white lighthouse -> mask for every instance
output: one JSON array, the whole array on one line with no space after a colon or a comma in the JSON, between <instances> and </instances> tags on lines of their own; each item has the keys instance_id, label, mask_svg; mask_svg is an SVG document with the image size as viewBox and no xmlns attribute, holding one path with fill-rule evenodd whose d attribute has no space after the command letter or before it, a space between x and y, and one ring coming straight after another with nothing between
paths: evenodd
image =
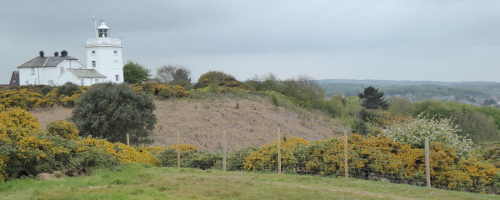
<instances>
[{"instance_id":1,"label":"white lighthouse","mask_svg":"<svg viewBox=\"0 0 500 200\"><path fill-rule=\"evenodd\" d=\"M120 39L116 38L111 38L110 35L109 27L102 21L100 26L96 30L96 38L88 39L85 47L87 50L87 69L94 69L101 74L106 76L107 78L106 82L120 83L124 82L123 73L123 66L122 51L123 47Z\"/></svg>"}]
</instances>

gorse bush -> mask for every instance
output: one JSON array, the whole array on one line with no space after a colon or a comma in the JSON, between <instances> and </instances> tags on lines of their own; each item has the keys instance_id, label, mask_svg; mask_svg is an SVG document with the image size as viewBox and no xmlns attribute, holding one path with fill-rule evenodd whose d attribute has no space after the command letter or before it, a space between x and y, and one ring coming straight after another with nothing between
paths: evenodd
<instances>
[{"instance_id":1,"label":"gorse bush","mask_svg":"<svg viewBox=\"0 0 500 200\"><path fill-rule=\"evenodd\" d=\"M11 89L6 89L0 90L0 104L1 104L6 107L17 107L25 109L30 108L34 108L38 100L42 99L42 95L34 91L34 89L33 89L25 87L21 88Z\"/></svg>"},{"instance_id":2,"label":"gorse bush","mask_svg":"<svg viewBox=\"0 0 500 200\"><path fill-rule=\"evenodd\" d=\"M112 143L105 140L88 137L82 139L77 142L82 144L81 150L85 150L87 148L96 148L101 149L115 158L116 158L119 163L140 163L154 165L159 166L160 162L158 159L154 158L147 148L141 147L133 148L135 147L128 146L122 143Z\"/></svg>"},{"instance_id":3,"label":"gorse bush","mask_svg":"<svg viewBox=\"0 0 500 200\"><path fill-rule=\"evenodd\" d=\"M79 132L75 124L74 123L63 120L57 120L59 121L52 122L47 125L47 129L49 134L61 136L62 137L69 140L76 140L78 137Z\"/></svg>"},{"instance_id":4,"label":"gorse bush","mask_svg":"<svg viewBox=\"0 0 500 200\"><path fill-rule=\"evenodd\" d=\"M276 142L265 145L256 151L251 153L246 157L244 165L244 169L248 171L259 171L272 170L277 168L277 158L278 154L277 147L277 140ZM296 147L302 144L309 144L309 141L302 138L289 137L281 140L281 152L282 164L285 170L291 170L296 171L297 169L295 167L298 162L297 158L293 155Z\"/></svg>"},{"instance_id":5,"label":"gorse bush","mask_svg":"<svg viewBox=\"0 0 500 200\"><path fill-rule=\"evenodd\" d=\"M424 150L420 148L413 148L409 145L396 141L388 137L365 136L354 135L348 138L348 156L349 170L355 177L377 180L381 177L395 182L421 185L425 184L425 178ZM458 157L454 148L439 142L431 142L431 178L433 187L457 190L480 192L493 192L496 182L499 170L490 162L477 155L473 155ZM313 174L343 176L344 171L344 138L321 140L311 142L298 138L287 138L290 142L283 141L282 158L282 166L284 171L306 174ZM276 171L277 161L276 142L264 146L249 154L245 162L245 170L252 171Z\"/></svg>"},{"instance_id":6,"label":"gorse bush","mask_svg":"<svg viewBox=\"0 0 500 200\"><path fill-rule=\"evenodd\" d=\"M0 104L8 108L17 107L25 109L41 108L48 107L52 107L55 105L60 105L66 107L73 107L75 102L83 91L84 93L87 87L83 86L79 87L75 85L76 89L68 89L69 92L57 92L63 88L67 86L56 87L33 85L29 86L23 86L19 87L7 88L0 89ZM63 91L67 91L64 88ZM74 86L69 86L72 88Z\"/></svg>"},{"instance_id":7,"label":"gorse bush","mask_svg":"<svg viewBox=\"0 0 500 200\"><path fill-rule=\"evenodd\" d=\"M4 108L0 105L0 181L24 176L33 177L40 173L59 171L64 174L73 176L88 173L90 168L95 167L107 167L121 163L136 162L154 165L160 165L160 161L154 157L146 148L136 148L125 145L121 143L110 143L105 140L88 137L85 138L77 137L78 133L74 124L64 121L57 121L49 124L47 133L41 131L37 121L28 111L18 108Z\"/></svg>"}]
</instances>

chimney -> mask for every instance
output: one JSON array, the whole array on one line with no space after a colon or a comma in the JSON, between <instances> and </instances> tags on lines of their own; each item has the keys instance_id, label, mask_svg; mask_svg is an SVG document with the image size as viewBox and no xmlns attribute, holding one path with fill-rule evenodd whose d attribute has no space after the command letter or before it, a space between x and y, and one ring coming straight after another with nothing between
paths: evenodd
<instances>
[{"instance_id":1,"label":"chimney","mask_svg":"<svg viewBox=\"0 0 500 200\"><path fill-rule=\"evenodd\" d=\"M42 51L39 52L40 57L44 58L42 57L44 57L44 52Z\"/></svg>"},{"instance_id":2,"label":"chimney","mask_svg":"<svg viewBox=\"0 0 500 200\"><path fill-rule=\"evenodd\" d=\"M69 53L65 50L64 50L62 51L61 52L61 57L66 57L68 54Z\"/></svg>"},{"instance_id":3,"label":"chimney","mask_svg":"<svg viewBox=\"0 0 500 200\"><path fill-rule=\"evenodd\" d=\"M60 54L56 51L55 53L54 51L54 57L58 57L59 55Z\"/></svg>"}]
</instances>

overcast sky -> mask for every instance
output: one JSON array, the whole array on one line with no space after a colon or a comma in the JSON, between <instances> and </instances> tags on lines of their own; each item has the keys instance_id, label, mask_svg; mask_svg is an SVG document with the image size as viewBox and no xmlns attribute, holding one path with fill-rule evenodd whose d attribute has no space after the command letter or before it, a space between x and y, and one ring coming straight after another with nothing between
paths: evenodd
<instances>
[{"instance_id":1,"label":"overcast sky","mask_svg":"<svg viewBox=\"0 0 500 200\"><path fill-rule=\"evenodd\" d=\"M123 38L123 59L140 63L154 72L158 67L169 64L185 66L192 71L192 78L195 82L200 75L211 70L223 71L243 81L255 75L261 76L272 73L283 79L306 75L316 79L369 79L392 80L461 81L489 81L500 82L500 0L387 0L383 1L329 0L304 1L284 0L254 0L244 1L234 0L164 1L152 0L130 1L99 1L95 0L75 1L56 0L52 1L27 0L1 2L0 11L0 83L8 83L12 72L20 65L37 56L40 50L51 56L56 51L67 50L70 56L78 58L82 63L86 63L85 39L95 37L93 15L99 20L104 20L110 28L112 37Z\"/></svg>"}]
</instances>

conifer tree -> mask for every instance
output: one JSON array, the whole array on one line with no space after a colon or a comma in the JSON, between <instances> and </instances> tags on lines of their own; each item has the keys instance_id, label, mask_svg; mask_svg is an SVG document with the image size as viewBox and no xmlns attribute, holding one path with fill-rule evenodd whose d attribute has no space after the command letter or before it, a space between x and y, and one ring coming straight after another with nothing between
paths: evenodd
<instances>
[{"instance_id":1,"label":"conifer tree","mask_svg":"<svg viewBox=\"0 0 500 200\"><path fill-rule=\"evenodd\" d=\"M389 105L385 99L383 98L384 94L385 93L381 92L377 89L371 86L364 88L364 93L359 93L359 97L362 101L362 106L366 108L367 109L380 109L387 110L389 106Z\"/></svg>"}]
</instances>

